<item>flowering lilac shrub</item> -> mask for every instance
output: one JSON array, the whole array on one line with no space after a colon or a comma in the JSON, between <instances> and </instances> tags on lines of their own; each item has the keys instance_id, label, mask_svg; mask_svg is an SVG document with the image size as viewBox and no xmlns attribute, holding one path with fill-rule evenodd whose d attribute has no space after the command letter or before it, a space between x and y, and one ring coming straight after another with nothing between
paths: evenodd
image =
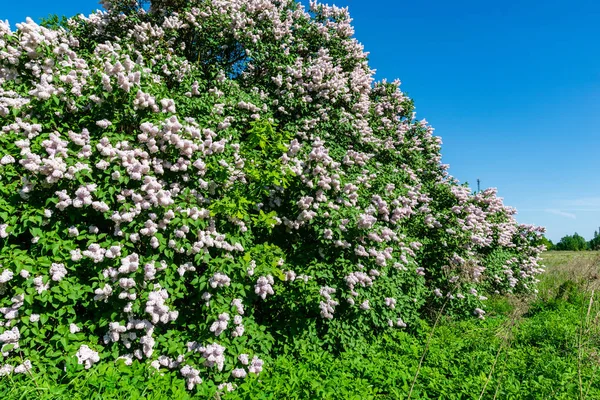
<instances>
[{"instance_id":1,"label":"flowering lilac shrub","mask_svg":"<svg viewBox=\"0 0 600 400\"><path fill-rule=\"evenodd\" d=\"M375 82L363 48L355 39L347 10L311 3L309 11L293 0L217 0L181 2L156 1L147 12L135 2L104 0L105 12L71 18L64 26L45 27L28 20L12 31L8 23L0 22L0 374L50 370L49 359L60 368L92 368L95 363L119 359L128 366L137 359L157 369L178 370L190 389L209 381L230 389L238 381L259 374L275 343L308 332L333 343L385 329L410 328L425 306L444 301L455 314L483 317L486 294L535 290L541 228L516 224L513 209L504 206L493 189L474 194L448 175L440 157L440 141L426 121L414 119L412 101L399 90L399 82Z\"/></svg>"}]
</instances>

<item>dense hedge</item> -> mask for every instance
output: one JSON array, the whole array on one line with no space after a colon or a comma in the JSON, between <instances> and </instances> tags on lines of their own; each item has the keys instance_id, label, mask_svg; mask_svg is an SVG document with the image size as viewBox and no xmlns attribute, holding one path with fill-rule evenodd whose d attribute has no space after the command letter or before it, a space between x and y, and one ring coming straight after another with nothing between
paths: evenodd
<instances>
[{"instance_id":1,"label":"dense hedge","mask_svg":"<svg viewBox=\"0 0 600 400\"><path fill-rule=\"evenodd\" d=\"M516 224L513 209L505 207L492 189L475 194L449 176L440 158L440 140L425 120L415 121L412 101L399 90L399 82L375 82L363 48L354 38L347 10L313 3L308 11L292 0L200 0L189 2L156 2L148 13L131 1L104 1L107 11L41 27L29 19L14 30L0 21L0 343L0 376L33 368L51 374L118 358L181 371L190 389L204 380L224 387L263 370L261 356L306 335L316 335L333 350L359 337L387 329L408 328L429 306L442 305L457 315L484 317L484 299L487 294L533 290L538 272L540 228Z\"/></svg>"}]
</instances>

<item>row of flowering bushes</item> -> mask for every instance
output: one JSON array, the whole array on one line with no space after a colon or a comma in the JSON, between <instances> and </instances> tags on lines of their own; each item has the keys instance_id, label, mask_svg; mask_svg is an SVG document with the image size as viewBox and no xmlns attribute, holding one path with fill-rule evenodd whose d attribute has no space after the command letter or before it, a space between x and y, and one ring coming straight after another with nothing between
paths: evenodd
<instances>
[{"instance_id":1,"label":"row of flowering bushes","mask_svg":"<svg viewBox=\"0 0 600 400\"><path fill-rule=\"evenodd\" d=\"M343 345L355 335L368 335L381 330L410 328L427 306L445 303L450 313L483 318L485 295L533 290L538 272L540 228L516 224L514 209L505 207L492 189L475 194L449 176L441 160L439 139L425 120L415 121L412 101L399 90L399 82L375 82L363 48L354 38L348 10L311 3L308 10L294 0L238 0L154 1L148 11L131 1L104 0L105 12L76 16L61 24L38 25L29 19L12 30L8 22L0 22L0 375L37 371L49 373L119 359L126 364L144 362L157 369L177 369L186 380L189 390L206 380L231 390L237 380L261 373L264 358L281 342L293 343L295 335L316 334L331 346Z\"/></svg>"}]
</instances>

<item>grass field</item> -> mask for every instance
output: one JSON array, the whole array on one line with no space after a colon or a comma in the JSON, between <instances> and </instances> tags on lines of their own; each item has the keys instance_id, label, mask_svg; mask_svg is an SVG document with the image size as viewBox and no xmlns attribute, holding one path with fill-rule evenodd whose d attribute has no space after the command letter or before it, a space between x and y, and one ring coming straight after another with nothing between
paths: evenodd
<instances>
[{"instance_id":1,"label":"grass field","mask_svg":"<svg viewBox=\"0 0 600 400\"><path fill-rule=\"evenodd\" d=\"M310 341L274 359L267 360L268 367L259 379L249 380L222 398L247 399L578 399L600 399L600 354L600 309L598 305L600 286L600 252L547 252L543 256L547 271L540 281L538 294L526 298L498 297L489 299L487 319L482 320L455 321L442 314L434 330L433 321L424 321L410 332L398 331L375 338L369 342L357 342L354 347L340 354L329 353ZM48 382L40 375L0 378L0 399L193 399L193 392L184 391L184 382L177 373L165 374L152 373L144 364L128 367L106 364L56 382Z\"/></svg>"},{"instance_id":2,"label":"grass field","mask_svg":"<svg viewBox=\"0 0 600 400\"><path fill-rule=\"evenodd\" d=\"M553 294L555 289L562 283L566 281L571 281L575 282L585 290L592 290L600 287L600 251L550 251L542 254L543 263L547 268L547 273L542 277L539 288L541 295L547 296Z\"/></svg>"}]
</instances>

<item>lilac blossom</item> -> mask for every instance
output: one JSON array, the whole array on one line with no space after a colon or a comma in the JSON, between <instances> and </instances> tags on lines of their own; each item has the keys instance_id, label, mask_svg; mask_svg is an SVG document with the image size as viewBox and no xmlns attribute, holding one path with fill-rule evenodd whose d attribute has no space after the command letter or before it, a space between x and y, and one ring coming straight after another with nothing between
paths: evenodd
<instances>
[{"instance_id":1,"label":"lilac blossom","mask_svg":"<svg viewBox=\"0 0 600 400\"><path fill-rule=\"evenodd\" d=\"M274 293L272 286L274 283L274 278L270 275L266 275L268 276L263 276L259 277L255 286L255 293L264 300L269 295L273 295Z\"/></svg>"},{"instance_id":2,"label":"lilac blossom","mask_svg":"<svg viewBox=\"0 0 600 400\"><path fill-rule=\"evenodd\" d=\"M223 287L230 286L231 280L228 276L219 272L217 272L210 278L209 283L212 288L219 288Z\"/></svg>"},{"instance_id":3,"label":"lilac blossom","mask_svg":"<svg viewBox=\"0 0 600 400\"><path fill-rule=\"evenodd\" d=\"M52 280L55 281L59 281L63 279L67 274L67 271L64 265L64 264L57 263L53 263L49 271Z\"/></svg>"},{"instance_id":4,"label":"lilac blossom","mask_svg":"<svg viewBox=\"0 0 600 400\"><path fill-rule=\"evenodd\" d=\"M100 360L99 353L93 350L86 345L81 345L79 349L76 354L78 360L78 364L83 364L86 370L87 369L91 368L93 364Z\"/></svg>"},{"instance_id":5,"label":"lilac blossom","mask_svg":"<svg viewBox=\"0 0 600 400\"><path fill-rule=\"evenodd\" d=\"M179 371L186 380L187 388L188 390L192 390L195 386L201 384L202 380L199 375L199 371L196 369L188 365L184 365Z\"/></svg>"},{"instance_id":6,"label":"lilac blossom","mask_svg":"<svg viewBox=\"0 0 600 400\"><path fill-rule=\"evenodd\" d=\"M241 368L235 368L237 369L233 369L231 373L234 378L245 378L247 375L247 373L245 369Z\"/></svg>"},{"instance_id":7,"label":"lilac blossom","mask_svg":"<svg viewBox=\"0 0 600 400\"><path fill-rule=\"evenodd\" d=\"M251 361L250 365L248 368L248 372L254 374L258 375L262 371L264 362L256 356L254 356Z\"/></svg>"},{"instance_id":8,"label":"lilac blossom","mask_svg":"<svg viewBox=\"0 0 600 400\"><path fill-rule=\"evenodd\" d=\"M221 333L227 329L230 318L229 314L225 313L221 313L223 314L219 314L218 318L211 326L209 330L214 333L215 336L219 336Z\"/></svg>"}]
</instances>

